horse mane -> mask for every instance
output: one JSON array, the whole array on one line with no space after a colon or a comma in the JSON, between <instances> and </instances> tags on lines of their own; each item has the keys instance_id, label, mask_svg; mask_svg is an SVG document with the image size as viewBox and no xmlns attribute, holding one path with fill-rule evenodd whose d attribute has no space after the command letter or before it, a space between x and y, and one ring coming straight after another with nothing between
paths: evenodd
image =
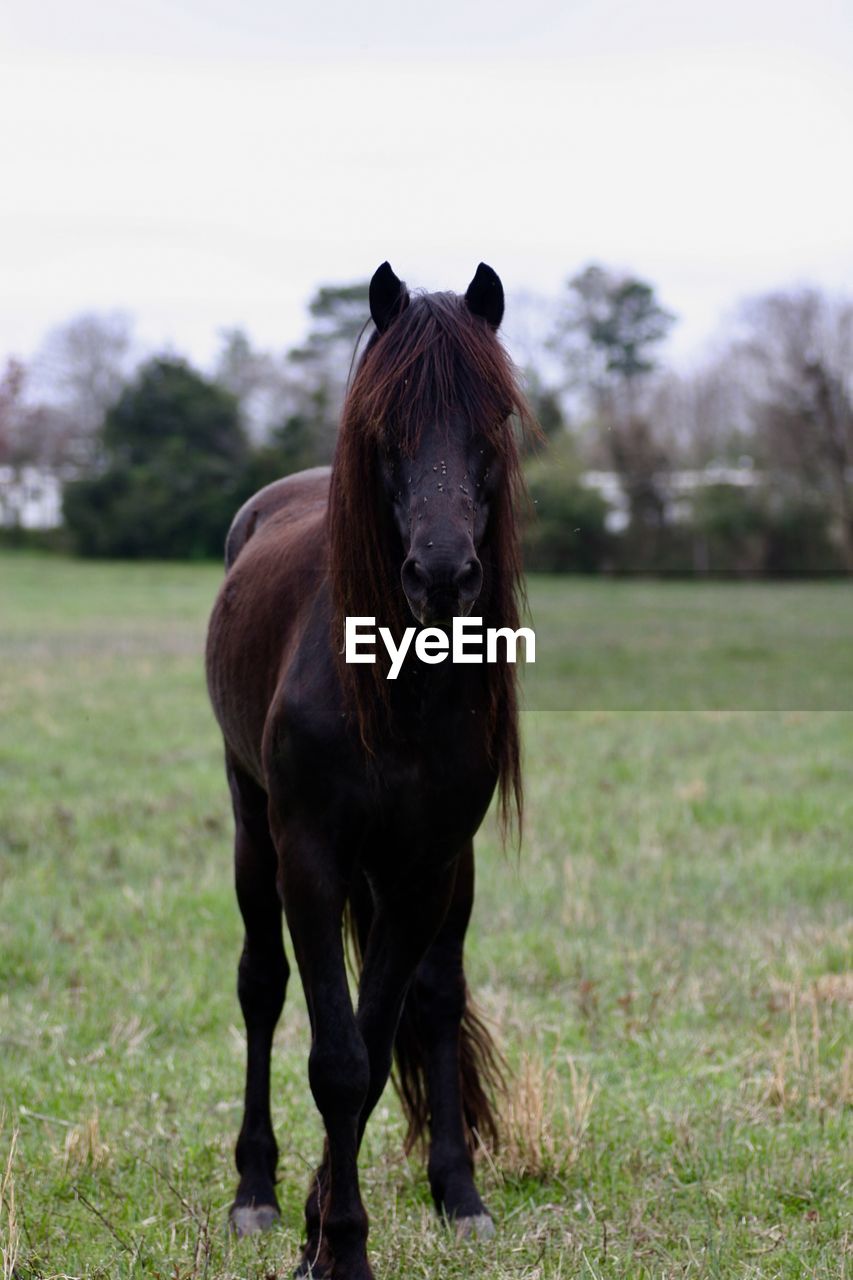
<instances>
[{"instance_id":1,"label":"horse mane","mask_svg":"<svg viewBox=\"0 0 853 1280\"><path fill-rule=\"evenodd\" d=\"M393 554L393 526L381 482L379 460L383 447L391 440L404 455L413 455L425 426L449 421L461 406L495 452L501 471L480 556L484 572L485 626L517 628L526 603L522 575L518 514L524 491L519 454L519 439L540 434L508 354L486 321L472 314L462 297L452 293L417 294L383 334L373 333L355 370L344 403L332 471L328 516L334 640L344 692L365 748L372 754L379 732L393 727L386 670L377 652L377 663L352 666L342 661L345 616L375 616L399 638L407 624L408 611ZM523 806L516 667L508 662L484 665L488 687L488 749L498 774L499 806L504 833L516 818L519 831Z\"/></svg>"}]
</instances>

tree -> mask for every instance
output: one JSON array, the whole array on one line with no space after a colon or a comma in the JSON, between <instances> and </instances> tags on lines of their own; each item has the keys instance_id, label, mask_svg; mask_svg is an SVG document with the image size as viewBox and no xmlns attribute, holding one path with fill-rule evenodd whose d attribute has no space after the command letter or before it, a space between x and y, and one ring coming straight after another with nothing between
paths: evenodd
<instances>
[{"instance_id":1,"label":"tree","mask_svg":"<svg viewBox=\"0 0 853 1280\"><path fill-rule=\"evenodd\" d=\"M26 430L26 411L23 402L23 394L26 377L26 371L22 362L10 356L0 378L0 465L13 465L19 459Z\"/></svg>"},{"instance_id":2,"label":"tree","mask_svg":"<svg viewBox=\"0 0 853 1280\"><path fill-rule=\"evenodd\" d=\"M754 449L753 429L737 354L729 350L701 367L686 373L669 372L654 379L648 390L646 412L655 425L656 438L662 443L672 462L687 468L702 468L714 463L741 464L745 457L751 462Z\"/></svg>"},{"instance_id":3,"label":"tree","mask_svg":"<svg viewBox=\"0 0 853 1280\"><path fill-rule=\"evenodd\" d=\"M315 462L326 462L331 459L348 378L355 356L356 346L369 321L369 283L365 281L350 285L321 286L308 305L312 322L305 343L289 352L288 361L295 377L294 391L296 403L291 417L312 440Z\"/></svg>"},{"instance_id":4,"label":"tree","mask_svg":"<svg viewBox=\"0 0 853 1280\"><path fill-rule=\"evenodd\" d=\"M369 319L369 281L364 281L349 285L320 286L309 304L309 313L314 323L307 340L306 349L314 348L328 351L331 347L339 344L351 354Z\"/></svg>"},{"instance_id":5,"label":"tree","mask_svg":"<svg viewBox=\"0 0 853 1280\"><path fill-rule=\"evenodd\" d=\"M50 332L34 362L34 378L41 396L58 411L65 423L68 438L67 451L82 464L88 464L107 410L115 403L130 377L133 364L132 343L132 321L124 312L82 314Z\"/></svg>"},{"instance_id":6,"label":"tree","mask_svg":"<svg viewBox=\"0 0 853 1280\"><path fill-rule=\"evenodd\" d=\"M599 573L608 559L612 541L607 531L608 506L600 494L582 483L571 437L565 434L549 442L550 447L545 455L533 458L526 464L525 477L534 508L533 517L525 527L524 544L525 565L530 571Z\"/></svg>"},{"instance_id":7,"label":"tree","mask_svg":"<svg viewBox=\"0 0 853 1280\"><path fill-rule=\"evenodd\" d=\"M568 282L568 298L551 341L551 348L562 356L568 385L578 391L590 417L595 443L586 449L590 459L618 473L631 510L631 534L646 557L650 542L656 543L667 505L662 476L668 465L667 448L656 432L656 424L641 401L640 392L656 366L656 350L674 322L674 316L659 304L652 286L641 280L591 265Z\"/></svg>"},{"instance_id":8,"label":"tree","mask_svg":"<svg viewBox=\"0 0 853 1280\"><path fill-rule=\"evenodd\" d=\"M237 401L243 426L253 440L262 441L268 436L272 427L291 411L291 381L283 367L284 362L271 353L254 348L247 334L240 327L221 331L222 344L214 368L214 381L234 396Z\"/></svg>"},{"instance_id":9,"label":"tree","mask_svg":"<svg viewBox=\"0 0 853 1280\"><path fill-rule=\"evenodd\" d=\"M160 358L149 361L106 416L99 438L104 468L93 477L68 483L64 497L65 520L83 554L118 556L196 557L220 555L231 517L250 491L249 444L240 423L235 397L202 377L181 360Z\"/></svg>"},{"instance_id":10,"label":"tree","mask_svg":"<svg viewBox=\"0 0 853 1280\"><path fill-rule=\"evenodd\" d=\"M525 379L527 399L543 435L549 442L558 440L566 433L568 428L558 392L544 383L537 369L528 366ZM536 444L528 443L527 448L535 450Z\"/></svg>"},{"instance_id":11,"label":"tree","mask_svg":"<svg viewBox=\"0 0 853 1280\"><path fill-rule=\"evenodd\" d=\"M0 379L0 464L19 469L25 466L30 466L58 471L68 462L73 451L74 424L60 407L33 400L29 394L32 377L31 370L15 357L9 357Z\"/></svg>"},{"instance_id":12,"label":"tree","mask_svg":"<svg viewBox=\"0 0 853 1280\"><path fill-rule=\"evenodd\" d=\"M594 412L600 409L604 396L626 402L641 378L656 368L655 350L667 335L675 317L661 306L651 285L637 278L618 274L593 264L568 282L568 297L549 345L561 356L566 369L568 385L577 388L589 401Z\"/></svg>"},{"instance_id":13,"label":"tree","mask_svg":"<svg viewBox=\"0 0 853 1280\"><path fill-rule=\"evenodd\" d=\"M270 469L277 469L278 474L331 461L343 399L357 342L369 319L368 282L347 285L326 285L319 288L309 303L310 327L304 341L281 357L254 348L244 330L224 330L213 378L236 397L244 426L253 440L260 442L254 464L258 476L270 478Z\"/></svg>"},{"instance_id":14,"label":"tree","mask_svg":"<svg viewBox=\"0 0 853 1280\"><path fill-rule=\"evenodd\" d=\"M222 344L214 371L214 380L232 394L239 403L248 402L260 390L264 388L268 380L271 357L266 353L255 351L248 336L240 327L220 331Z\"/></svg>"},{"instance_id":15,"label":"tree","mask_svg":"<svg viewBox=\"0 0 853 1280\"><path fill-rule=\"evenodd\" d=\"M744 303L739 314L744 332L736 349L744 362L749 381L748 392L760 458L765 468L776 475L788 487L794 486L804 498L818 498L829 507L847 568L853 573L853 305L848 301L832 301L813 288L767 294Z\"/></svg>"}]
</instances>

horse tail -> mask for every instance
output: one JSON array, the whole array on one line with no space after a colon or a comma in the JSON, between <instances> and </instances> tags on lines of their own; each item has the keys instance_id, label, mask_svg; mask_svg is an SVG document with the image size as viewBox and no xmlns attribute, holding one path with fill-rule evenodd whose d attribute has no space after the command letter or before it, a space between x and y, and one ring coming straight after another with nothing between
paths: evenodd
<instances>
[{"instance_id":1,"label":"horse tail","mask_svg":"<svg viewBox=\"0 0 853 1280\"><path fill-rule=\"evenodd\" d=\"M495 1102L506 1093L507 1066L472 998L461 972L447 984L461 983L463 1002L459 1033L459 1079L466 1136L471 1155L481 1144L497 1150L500 1138ZM430 1113L427 1076L427 1045L423 1012L424 995L413 981L405 999L395 1038L392 1080L402 1106L407 1124L404 1146L407 1153L420 1144L426 1144ZM345 916L345 926L351 960L356 973L360 971L373 914L373 905L369 887L359 878L350 895ZM437 994L440 1000L450 994L443 990Z\"/></svg>"},{"instance_id":2,"label":"horse tail","mask_svg":"<svg viewBox=\"0 0 853 1280\"><path fill-rule=\"evenodd\" d=\"M506 1092L506 1066L487 1026L472 1001L465 983L463 1012L459 1028L459 1076L464 1123L469 1150L472 1156L479 1145L486 1145L495 1151L499 1145L499 1129L494 1100ZM420 998L413 987L406 998L395 1041L395 1064L394 1083L402 1104L408 1127L405 1139L406 1152L426 1141L429 1109L426 1069L426 1048Z\"/></svg>"}]
</instances>

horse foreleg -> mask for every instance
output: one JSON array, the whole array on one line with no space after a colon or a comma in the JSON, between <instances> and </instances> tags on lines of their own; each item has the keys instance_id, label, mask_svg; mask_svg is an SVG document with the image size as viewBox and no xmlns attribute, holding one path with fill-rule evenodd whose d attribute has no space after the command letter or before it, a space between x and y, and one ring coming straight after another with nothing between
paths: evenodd
<instances>
[{"instance_id":1,"label":"horse foreleg","mask_svg":"<svg viewBox=\"0 0 853 1280\"><path fill-rule=\"evenodd\" d=\"M474 1021L465 1019L468 998L463 967L463 944L473 904L474 880L473 848L470 843L462 853L450 908L440 930L418 968L407 1001L400 1036L410 1033L408 1060L410 1069L420 1072L425 1079L430 1138L428 1164L430 1186L437 1211L454 1222L459 1236L491 1236L494 1232L494 1225L474 1183L473 1162L466 1130L480 1124L493 1124L483 1076L492 1064L490 1045L484 1030Z\"/></svg>"},{"instance_id":2,"label":"horse foreleg","mask_svg":"<svg viewBox=\"0 0 853 1280\"><path fill-rule=\"evenodd\" d=\"M360 1196L357 1166L360 1115L369 1087L369 1058L355 1018L347 982L341 929L345 895L344 879L328 842L290 824L275 834L281 856L283 896L287 920L305 992L313 1035L308 1065L310 1088L326 1129L325 1159L310 1191L306 1206L307 1242L297 1274L339 1280L373 1280L366 1253L368 1221Z\"/></svg>"},{"instance_id":3,"label":"horse foreleg","mask_svg":"<svg viewBox=\"0 0 853 1280\"><path fill-rule=\"evenodd\" d=\"M370 1114L381 1096L390 1073L394 1038L406 992L417 966L446 913L455 876L455 865L433 881L403 895L394 895L378 904L366 941L355 1022L366 1057L367 1085L357 1118L355 1149L357 1153ZM299 1274L346 1276L348 1280L351 1272L339 1269L337 1252L333 1245L334 1269L330 1272L310 1268L313 1260L324 1263L323 1235L331 1239L329 1228L330 1208L336 1186L331 1129L327 1126L328 1137L323 1160L312 1181L306 1206L309 1240Z\"/></svg>"}]
</instances>

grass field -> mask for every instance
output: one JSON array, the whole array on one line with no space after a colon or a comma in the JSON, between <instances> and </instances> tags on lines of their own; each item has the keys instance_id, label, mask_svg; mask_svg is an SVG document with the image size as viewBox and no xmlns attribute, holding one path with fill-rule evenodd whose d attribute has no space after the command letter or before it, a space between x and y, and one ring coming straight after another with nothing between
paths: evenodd
<instances>
[{"instance_id":1,"label":"grass field","mask_svg":"<svg viewBox=\"0 0 853 1280\"><path fill-rule=\"evenodd\" d=\"M361 1164L376 1280L637 1277L843 1277L851 1254L849 1133L853 796L853 593L845 585L715 586L546 580L531 584L532 605L546 659L531 683L526 721L527 829L521 858L502 852L490 823L478 842L479 891L469 950L469 977L514 1069L503 1150L480 1158L480 1179L500 1229L493 1242L463 1247L432 1217L422 1164L401 1154L401 1117L390 1089L371 1123ZM299 1253L302 1200L321 1140L306 1081L307 1021L298 979L292 983L274 1059L274 1116L281 1148L282 1227L261 1240L231 1244L225 1230L241 1101L244 1044L234 982L241 932L230 880L230 825L219 743L204 692L200 656L205 619L220 576L216 567L93 564L9 554L0 559L0 1233L4 1280L62 1276L224 1280L288 1275Z\"/></svg>"}]
</instances>

